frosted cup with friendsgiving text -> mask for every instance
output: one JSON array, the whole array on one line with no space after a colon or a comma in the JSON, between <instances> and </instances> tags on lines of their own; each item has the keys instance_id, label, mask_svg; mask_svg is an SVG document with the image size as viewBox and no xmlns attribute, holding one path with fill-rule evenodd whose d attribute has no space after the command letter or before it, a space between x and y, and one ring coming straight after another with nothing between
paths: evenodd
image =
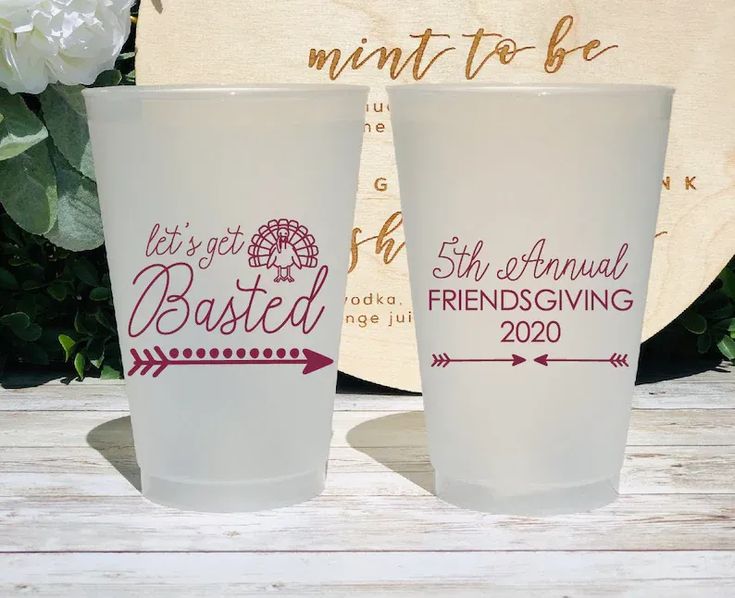
<instances>
[{"instance_id":1,"label":"frosted cup with friendsgiving text","mask_svg":"<svg viewBox=\"0 0 735 598\"><path fill-rule=\"evenodd\" d=\"M430 452L438 496L458 505L491 512L538 514L585 510L614 500L624 454L659 201L673 90L664 87L624 85L545 86L515 85L415 85L389 88Z\"/></svg>"},{"instance_id":2,"label":"frosted cup with friendsgiving text","mask_svg":"<svg viewBox=\"0 0 735 598\"><path fill-rule=\"evenodd\" d=\"M323 487L331 428L338 350L360 155L367 88L336 85L244 87L117 87L85 90L115 308L143 494L155 502L206 512L252 510L300 502L319 493Z\"/></svg>"}]
</instances>

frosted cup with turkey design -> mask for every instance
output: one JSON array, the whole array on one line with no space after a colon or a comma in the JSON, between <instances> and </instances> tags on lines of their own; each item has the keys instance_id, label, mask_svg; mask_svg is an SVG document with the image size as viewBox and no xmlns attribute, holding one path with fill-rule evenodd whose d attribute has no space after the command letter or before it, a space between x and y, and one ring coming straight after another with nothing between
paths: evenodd
<instances>
[{"instance_id":1,"label":"frosted cup with turkey design","mask_svg":"<svg viewBox=\"0 0 735 598\"><path fill-rule=\"evenodd\" d=\"M484 511L527 514L543 514L585 510L614 500L624 453L654 239L673 91L664 87L624 85L497 85L416 85L389 89L429 444L437 494L451 503Z\"/></svg>"},{"instance_id":2,"label":"frosted cup with turkey design","mask_svg":"<svg viewBox=\"0 0 735 598\"><path fill-rule=\"evenodd\" d=\"M202 511L245 511L296 503L317 495L323 488L330 437L338 352L362 137L367 88L337 85L236 87L117 87L84 90L91 136L136 455L141 471L143 495L158 503Z\"/></svg>"}]
</instances>

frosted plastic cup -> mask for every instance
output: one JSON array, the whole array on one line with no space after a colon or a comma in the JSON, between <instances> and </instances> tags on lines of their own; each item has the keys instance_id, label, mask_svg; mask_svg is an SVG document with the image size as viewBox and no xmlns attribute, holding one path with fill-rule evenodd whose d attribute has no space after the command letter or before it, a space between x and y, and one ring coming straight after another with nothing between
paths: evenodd
<instances>
[{"instance_id":1,"label":"frosted plastic cup","mask_svg":"<svg viewBox=\"0 0 735 598\"><path fill-rule=\"evenodd\" d=\"M143 494L150 500L180 508L205 511L247 511L297 503L321 493L330 439L339 341L362 138L367 88L335 85L243 87L120 87L85 90L115 308Z\"/></svg>"},{"instance_id":2,"label":"frosted plastic cup","mask_svg":"<svg viewBox=\"0 0 735 598\"><path fill-rule=\"evenodd\" d=\"M413 85L389 89L429 442L438 496L456 505L489 512L537 514L583 511L615 499L628 427L661 185L673 90L663 87L623 85L466 85Z\"/></svg>"}]
</instances>

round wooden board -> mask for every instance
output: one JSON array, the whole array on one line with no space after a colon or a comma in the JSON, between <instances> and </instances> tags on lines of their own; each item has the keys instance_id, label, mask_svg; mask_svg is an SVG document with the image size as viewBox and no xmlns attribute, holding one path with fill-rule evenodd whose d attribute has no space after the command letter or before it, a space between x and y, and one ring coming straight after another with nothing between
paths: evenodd
<instances>
[{"instance_id":1,"label":"round wooden board","mask_svg":"<svg viewBox=\"0 0 735 598\"><path fill-rule=\"evenodd\" d=\"M401 64L412 57L428 27L432 30L417 72L411 60L395 81L410 82L419 74L424 82L463 81L470 47L479 28L485 28L471 68L475 68L502 38L507 48L529 46L504 65L493 55L475 77L477 81L560 82L640 82L672 85L677 88L643 337L650 337L683 311L708 286L735 251L735 35L735 5L731 0L647 2L620 0L612 5L591 0L542 4L528 0L511 3L495 0L445 2L438 0L397 3L391 0L293 0L286 2L231 0L185 3L168 0L143 0L139 21L137 70L138 84L329 82L371 84L352 256L354 268L349 277L339 367L348 374L392 387L415 391L420 389L395 167L385 85L391 82L390 62L379 70L376 55L354 70L348 60L356 48L364 47L359 61L381 46L402 49ZM322 70L309 65L312 52L339 49L341 72L329 75L330 54ZM585 61L582 50L567 53L561 65L546 63L548 54L585 45L595 39Z\"/></svg>"}]
</instances>

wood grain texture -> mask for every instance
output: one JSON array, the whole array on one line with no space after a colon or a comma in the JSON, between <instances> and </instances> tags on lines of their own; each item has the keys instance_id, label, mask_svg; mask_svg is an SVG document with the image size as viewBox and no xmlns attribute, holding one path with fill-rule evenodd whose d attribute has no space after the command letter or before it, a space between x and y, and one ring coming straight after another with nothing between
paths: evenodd
<instances>
[{"instance_id":1,"label":"wood grain texture","mask_svg":"<svg viewBox=\"0 0 735 598\"><path fill-rule=\"evenodd\" d=\"M91 437L102 437L106 445L131 445L127 412L54 412L37 411L33 412L5 412L0 420L0 447L86 447ZM628 441L630 445L643 446L656 445L685 446L730 444L735 436L735 409L720 409L714 419L712 410L654 410L633 410ZM334 417L332 447L347 447L359 437L358 446L413 446L425 444L424 413L417 411L399 412L387 411L353 411L337 412ZM391 402L385 396L385 409Z\"/></svg>"},{"instance_id":2,"label":"wood grain texture","mask_svg":"<svg viewBox=\"0 0 735 598\"><path fill-rule=\"evenodd\" d=\"M699 376L639 386L635 400L646 409L635 409L621 482L621 496L614 504L588 513L540 518L489 515L455 508L432 496L432 469L428 459L420 396L338 395L326 490L323 495L306 503L263 513L205 514L179 511L150 503L141 497L122 383L93 381L66 386L55 381L29 388L0 390L0 596L83 596L309 596L552 596L726 596L735 592L735 435L732 430L735 401L733 372L709 372ZM11 386L34 381L17 378L4 382Z\"/></svg>"},{"instance_id":3,"label":"wood grain texture","mask_svg":"<svg viewBox=\"0 0 735 598\"><path fill-rule=\"evenodd\" d=\"M0 593L7 596L16 592L44 596L52 595L117 596L261 596L274 594L280 596L442 596L599 596L622 595L646 598L653 596L722 596L735 591L735 554L731 552L703 551L685 551L667 554L666 559L652 552L512 552L435 552L409 553L383 551L356 553L330 552L324 553L243 554L221 553L135 554L26 554L0 555Z\"/></svg>"},{"instance_id":4,"label":"wood grain texture","mask_svg":"<svg viewBox=\"0 0 735 598\"><path fill-rule=\"evenodd\" d=\"M510 3L499 0L465 0L449 3L432 0L396 3L392 0L294 0L287 2L257 2L253 0L212 0L206 3L183 3L170 0L143 1L138 30L137 76L140 84L182 83L327 82L326 73L308 67L309 50L340 48L347 54L365 39L368 50L381 46L405 48L407 54L417 45L408 38L432 26L435 33L451 34L450 42L461 49L438 60L425 77L424 82L458 81L464 79L464 59L469 41L461 35L484 29L536 47L503 66L494 57L477 76L477 81L562 82L640 82L673 85L677 88L666 171L667 188L663 190L643 337L647 338L677 316L712 280L735 251L735 136L735 112L730 108L735 98L735 6L731 0L714 0L704 3L676 0L659 3L619 0L611 4L589 0L540 3L526 0ZM347 296L358 300L358 305L347 304L347 316L379 315L380 324L363 326L345 322L339 365L342 370L361 378L408 390L420 389L413 328L409 323L388 327L391 312L405 315L410 309L405 251L386 265L373 239L359 246L359 263L349 278ZM391 81L386 70L376 69L374 60L358 70L347 69L338 81L372 85L366 116L371 131L366 133L355 225L361 229L357 240L373 238L389 217L400 209L385 85ZM593 39L618 46L590 62L570 56L558 72L548 75L543 67L547 43L558 20L567 13L576 19L565 48L584 44ZM364 305L371 293L397 297L395 306ZM399 245L404 239L400 228L390 235ZM396 81L412 81L409 67ZM386 188L376 188L377 179L385 179ZM375 130L380 122L386 126L380 133Z\"/></svg>"},{"instance_id":5,"label":"wood grain texture","mask_svg":"<svg viewBox=\"0 0 735 598\"><path fill-rule=\"evenodd\" d=\"M321 496L306 503L262 514L205 514L179 511L150 503L140 497L20 497L0 499L2 530L0 534L0 552L37 551L92 551L108 545L122 551L276 551L477 550L735 550L735 535L732 524L735 511L733 495L622 495L614 504L588 513L539 519L485 514L455 508L432 496Z\"/></svg>"},{"instance_id":6,"label":"wood grain texture","mask_svg":"<svg viewBox=\"0 0 735 598\"><path fill-rule=\"evenodd\" d=\"M4 484L0 488L0 497L47 496L139 496L139 490L130 481L139 481L139 472L132 447L111 448L104 457L100 454L92 454L88 448L65 447L61 448L4 448L0 472ZM735 476L722 476L723 471L735 472L735 446L691 447L649 446L628 448L621 478L620 494L735 494ZM325 496L429 496L433 487L433 473L426 447L412 447L334 447L330 453L328 482L325 491ZM107 459L114 459L118 469L111 468Z\"/></svg>"},{"instance_id":7,"label":"wood grain texture","mask_svg":"<svg viewBox=\"0 0 735 598\"><path fill-rule=\"evenodd\" d=\"M0 385L0 411L126 411L128 407L123 380L103 380L88 378L81 384L77 382L66 383L56 379L42 383L31 374L8 374ZM675 379L636 385L633 394L633 407L646 409L735 409L735 378L732 366L726 362L715 369ZM335 399L335 411L386 411L386 396L378 394L338 394ZM422 397L396 393L389 396L390 406L393 411L422 410ZM3 387L13 391L2 392Z\"/></svg>"}]
</instances>

